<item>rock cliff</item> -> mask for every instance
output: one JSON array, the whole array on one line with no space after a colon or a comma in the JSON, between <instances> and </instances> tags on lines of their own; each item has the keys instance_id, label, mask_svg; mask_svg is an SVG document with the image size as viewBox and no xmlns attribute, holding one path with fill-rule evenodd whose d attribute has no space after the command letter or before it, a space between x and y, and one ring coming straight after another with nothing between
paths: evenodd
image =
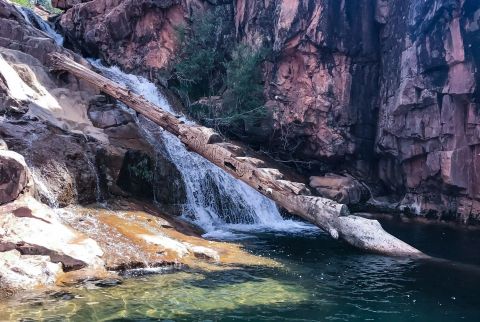
<instances>
[{"instance_id":1,"label":"rock cliff","mask_svg":"<svg viewBox=\"0 0 480 322\"><path fill-rule=\"evenodd\" d=\"M273 57L264 67L266 106L272 113L275 149L288 151L295 158L318 162L313 174L347 171L371 184L376 195L395 196L394 208L435 217L445 216L465 222L478 221L480 214L480 165L479 94L480 2L473 0L429 0L425 1L375 0L344 1L328 0L315 1L287 0L258 1L250 0L222 1L129 1L57 1L65 11L59 23L71 45L85 53L99 56L107 62L146 75L155 80L165 77L167 66L175 56L176 28L188 25L193 12L219 6L230 6L235 29L236 40L254 47L267 46L273 49Z\"/></svg>"},{"instance_id":2,"label":"rock cliff","mask_svg":"<svg viewBox=\"0 0 480 322\"><path fill-rule=\"evenodd\" d=\"M384 26L381 33L381 56L382 72L380 84L380 109L376 149L379 156L379 176L392 190L405 194L401 204L414 212L434 215L440 213L456 215L464 222L480 218L478 187L480 183L479 134L479 89L480 5L479 1L412 1L395 1L385 2L384 11L385 18L378 19Z\"/></svg>"}]
</instances>

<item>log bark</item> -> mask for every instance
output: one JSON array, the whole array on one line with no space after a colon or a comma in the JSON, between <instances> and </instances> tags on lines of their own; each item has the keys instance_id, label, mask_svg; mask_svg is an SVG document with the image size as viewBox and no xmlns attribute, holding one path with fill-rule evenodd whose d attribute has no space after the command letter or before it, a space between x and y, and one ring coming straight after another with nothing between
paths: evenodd
<instances>
[{"instance_id":1,"label":"log bark","mask_svg":"<svg viewBox=\"0 0 480 322\"><path fill-rule=\"evenodd\" d=\"M122 102L177 137L192 151L200 155L261 193L292 213L314 224L330 234L335 239L341 238L348 243L358 248L373 252L391 255L424 256L420 251L384 231L380 224L375 220L371 220L349 215L347 206L324 198L311 195L308 188L302 184L282 180L282 174L276 169L265 169L245 158L238 157L225 147L220 136L211 129L207 127L187 125L169 113L119 84L75 62L70 58L58 53L54 53L50 55L52 69L66 71L96 87L101 91Z\"/></svg>"}]
</instances>

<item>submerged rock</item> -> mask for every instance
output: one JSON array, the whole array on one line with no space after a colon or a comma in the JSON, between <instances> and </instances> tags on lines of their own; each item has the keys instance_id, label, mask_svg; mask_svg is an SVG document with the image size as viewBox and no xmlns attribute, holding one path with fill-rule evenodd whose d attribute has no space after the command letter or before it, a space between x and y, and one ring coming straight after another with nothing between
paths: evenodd
<instances>
[{"instance_id":1,"label":"submerged rock","mask_svg":"<svg viewBox=\"0 0 480 322\"><path fill-rule=\"evenodd\" d=\"M123 283L121 280L117 279L103 279L105 280L96 281L94 285L98 287L104 288L108 287L112 287L120 285Z\"/></svg>"}]
</instances>

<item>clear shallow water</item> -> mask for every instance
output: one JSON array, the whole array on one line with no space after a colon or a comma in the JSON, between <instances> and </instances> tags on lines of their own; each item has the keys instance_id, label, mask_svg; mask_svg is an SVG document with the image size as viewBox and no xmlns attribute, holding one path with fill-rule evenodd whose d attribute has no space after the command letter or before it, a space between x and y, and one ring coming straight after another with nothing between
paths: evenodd
<instances>
[{"instance_id":1,"label":"clear shallow water","mask_svg":"<svg viewBox=\"0 0 480 322\"><path fill-rule=\"evenodd\" d=\"M233 267L224 271L174 271L161 275L153 275L127 279L122 285L110 288L78 288L71 291L78 298L64 300L48 297L5 303L9 307L0 309L0 319L16 319L89 321L93 320L114 321L394 321L480 321L480 270L478 254L480 242L480 231L458 231L443 227L411 224L407 226L389 222L384 226L415 245L421 245L424 251L455 255L460 262L403 259L364 254L332 240L320 233L306 236L264 233L258 233L255 237L240 241L250 252L276 259L282 263L283 267ZM463 241L458 242L458 236L462 236Z\"/></svg>"}]
</instances>

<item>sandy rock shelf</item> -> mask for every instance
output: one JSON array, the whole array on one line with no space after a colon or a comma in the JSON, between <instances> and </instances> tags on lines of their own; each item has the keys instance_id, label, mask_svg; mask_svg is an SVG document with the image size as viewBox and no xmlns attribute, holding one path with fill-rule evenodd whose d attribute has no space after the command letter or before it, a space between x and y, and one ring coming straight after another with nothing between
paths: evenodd
<instances>
[{"instance_id":1,"label":"sandy rock shelf","mask_svg":"<svg viewBox=\"0 0 480 322\"><path fill-rule=\"evenodd\" d=\"M0 264L1 296L7 296L28 291L50 290L63 286L74 285L82 281L118 277L118 273L129 269L165 267L170 268L186 267L213 270L223 269L237 265L278 265L273 261L251 255L243 251L239 245L205 240L199 235L197 230L186 223L162 215L151 205L131 200L116 200L109 203L109 209L103 209L98 205L83 207L77 206L54 210L30 197L26 196L0 207Z\"/></svg>"}]
</instances>

